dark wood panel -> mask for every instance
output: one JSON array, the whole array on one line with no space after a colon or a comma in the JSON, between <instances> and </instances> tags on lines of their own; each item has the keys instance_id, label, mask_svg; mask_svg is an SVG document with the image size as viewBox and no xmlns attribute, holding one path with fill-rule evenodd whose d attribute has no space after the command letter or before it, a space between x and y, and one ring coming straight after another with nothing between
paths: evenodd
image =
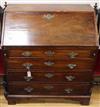
<instances>
[{"instance_id":1,"label":"dark wood panel","mask_svg":"<svg viewBox=\"0 0 100 107\"><path fill-rule=\"evenodd\" d=\"M68 83L70 84L47 84L49 83L45 84L40 84L24 83L20 82L16 83L16 82L11 83L10 81L9 88L9 94L13 94L20 95L26 94L41 95L85 95L89 94L90 86L89 84L82 84L78 83L80 84L74 84L76 83L72 84Z\"/></svg>"},{"instance_id":2,"label":"dark wood panel","mask_svg":"<svg viewBox=\"0 0 100 107\"><path fill-rule=\"evenodd\" d=\"M44 73L48 72L55 73L57 72L62 73L85 73L86 75L87 72L90 73L94 71L91 69L86 69L74 70L74 69L72 70L68 70L65 68L66 69L62 68L57 69L55 68L40 68L38 69L31 69L31 72L38 72L36 73L40 72L43 73L44 71ZM16 72L17 73L25 72L23 73L27 72L27 69L7 69L7 73L11 72L14 73Z\"/></svg>"},{"instance_id":3,"label":"dark wood panel","mask_svg":"<svg viewBox=\"0 0 100 107\"><path fill-rule=\"evenodd\" d=\"M34 58L38 59L36 58L51 59L82 59L95 58L94 56L96 53L96 49L90 49L92 50L88 49L82 49L84 50L71 48L70 49L66 47L64 48L63 46L62 48L58 47L59 48L55 47L40 47L42 48L38 47L33 47L29 48L25 47L26 48L21 47L23 48L11 48L5 52L7 52L7 57L27 57Z\"/></svg>"},{"instance_id":4,"label":"dark wood panel","mask_svg":"<svg viewBox=\"0 0 100 107\"><path fill-rule=\"evenodd\" d=\"M16 72L8 72L7 75L8 75L7 78L9 82L14 81L24 81L31 82L29 81L38 82L42 82L40 83L45 82L52 82L56 83L71 82L78 82L76 81L83 82L91 82L92 78L92 71L91 73L89 72L83 73L85 72L79 73L72 72L74 73L72 73L68 72L70 73L64 72L60 73L56 72L57 73L53 72L32 72L30 77L27 76L27 72L24 72L20 70L19 69L20 73Z\"/></svg>"},{"instance_id":5,"label":"dark wood panel","mask_svg":"<svg viewBox=\"0 0 100 107\"><path fill-rule=\"evenodd\" d=\"M58 61L54 60L39 60L33 59L19 58L11 58L7 60L7 66L9 69L13 69L20 68L26 69L28 65L30 68L64 68L65 69L66 67L66 70L71 70L75 69L73 70L80 69L92 69L94 67L93 60L84 60L86 61L78 60L72 60L74 61L68 60L63 60L65 61L57 60Z\"/></svg>"}]
</instances>

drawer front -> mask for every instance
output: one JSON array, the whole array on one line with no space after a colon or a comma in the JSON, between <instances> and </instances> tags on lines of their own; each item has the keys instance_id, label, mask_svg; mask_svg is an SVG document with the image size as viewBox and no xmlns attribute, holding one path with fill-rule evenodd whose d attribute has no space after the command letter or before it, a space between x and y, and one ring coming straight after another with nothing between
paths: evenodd
<instances>
[{"instance_id":1,"label":"drawer front","mask_svg":"<svg viewBox=\"0 0 100 107\"><path fill-rule=\"evenodd\" d=\"M11 58L7 60L7 67L10 69L17 69L15 68L27 69L29 66L30 70L32 68L62 68L70 70L81 69L93 69L93 64L94 66L93 61L94 60L72 60L74 61L68 60L61 61L59 60L56 61L52 60L36 60L32 59L18 58Z\"/></svg>"},{"instance_id":2,"label":"drawer front","mask_svg":"<svg viewBox=\"0 0 100 107\"><path fill-rule=\"evenodd\" d=\"M17 82L18 83L14 82L12 83L10 83L9 86L9 94L14 94L18 95L17 94L21 95L25 94L23 95L27 94L40 95L84 95L89 94L90 86L89 84L47 84L49 83L45 84L47 83L43 84L35 84L29 83L31 84L27 83Z\"/></svg>"},{"instance_id":3,"label":"drawer front","mask_svg":"<svg viewBox=\"0 0 100 107\"><path fill-rule=\"evenodd\" d=\"M21 70L19 74L19 72L8 72L8 78L7 76L9 82L10 81L22 81L31 82L29 81L36 82L42 82L40 83L45 82L53 82L57 83L70 82L90 82L92 79L92 73L88 72L86 73L82 72L84 73L65 73L67 72L60 73L56 72L58 73L48 72L31 72L31 76L28 76L27 72L21 72Z\"/></svg>"},{"instance_id":4,"label":"drawer front","mask_svg":"<svg viewBox=\"0 0 100 107\"><path fill-rule=\"evenodd\" d=\"M94 56L93 56L95 51L94 50L82 49L84 50L80 49L75 49L71 48L73 49L62 48L58 48L54 47L56 48L50 47L52 48L23 48L13 49L9 49L7 53L8 57L28 57L36 59L40 58L43 59L48 59L46 58L51 59L81 59L90 58L94 58Z\"/></svg>"}]
</instances>

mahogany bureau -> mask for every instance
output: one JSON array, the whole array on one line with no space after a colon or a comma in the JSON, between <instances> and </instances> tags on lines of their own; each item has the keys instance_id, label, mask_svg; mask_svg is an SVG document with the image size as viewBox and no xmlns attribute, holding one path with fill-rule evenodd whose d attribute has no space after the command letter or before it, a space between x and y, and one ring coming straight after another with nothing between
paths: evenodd
<instances>
[{"instance_id":1,"label":"mahogany bureau","mask_svg":"<svg viewBox=\"0 0 100 107\"><path fill-rule=\"evenodd\" d=\"M75 100L80 102L80 104L87 105L89 104L92 88L92 83L93 71L95 64L96 55L98 50L98 37L96 25L95 15L94 11L92 7L88 5L63 5L65 4L60 5L48 4L50 5L44 4L39 5L33 4L35 5L8 5L4 13L3 24L2 43L2 47L4 55L5 77L5 95L8 101L8 104L15 104L17 100L28 98L32 99L45 98L49 98L62 99L60 98Z\"/></svg>"}]
</instances>

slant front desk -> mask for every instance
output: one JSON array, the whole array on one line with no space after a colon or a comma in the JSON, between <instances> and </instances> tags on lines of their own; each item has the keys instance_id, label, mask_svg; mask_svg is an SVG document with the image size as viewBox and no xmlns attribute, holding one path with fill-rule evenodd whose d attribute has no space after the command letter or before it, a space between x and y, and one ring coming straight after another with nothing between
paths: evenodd
<instances>
[{"instance_id":1,"label":"slant front desk","mask_svg":"<svg viewBox=\"0 0 100 107\"><path fill-rule=\"evenodd\" d=\"M92 90L93 70L95 66L95 62L96 56L98 49L98 37L96 25L96 20L95 13L92 7L88 5L57 5L59 4L52 5L43 4L39 5L8 5L5 11L3 21L2 42L2 46L4 58L5 70L5 83L6 81L5 88L5 96L8 100L8 104L14 104L19 101L17 100L29 98L30 99L47 98L64 99L68 99L75 100L80 102L80 104L87 105L89 104L91 94Z\"/></svg>"}]
</instances>

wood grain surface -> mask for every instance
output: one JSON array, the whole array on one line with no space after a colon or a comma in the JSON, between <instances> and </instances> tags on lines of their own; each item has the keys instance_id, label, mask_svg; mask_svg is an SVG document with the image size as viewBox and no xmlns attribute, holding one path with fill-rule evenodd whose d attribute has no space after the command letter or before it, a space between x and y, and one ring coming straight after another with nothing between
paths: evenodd
<instances>
[{"instance_id":1,"label":"wood grain surface","mask_svg":"<svg viewBox=\"0 0 100 107\"><path fill-rule=\"evenodd\" d=\"M62 7L64 6L58 6L57 9L55 5L53 5L53 8L56 10L53 10L51 8L52 6L45 5L46 11L42 10L39 13L36 6L33 5L34 9L36 7L36 10L32 11L22 11L23 9L19 8L21 9L19 13L16 9L16 11L9 11L5 12L4 19L4 26L2 38L2 45L5 46L98 46L98 37L96 25L95 20L95 16L94 11L91 11L92 8L87 10L89 11L83 9L84 11L85 12L81 12L81 6L75 6L74 8L75 10L74 11L70 11L66 9L65 10L64 12L60 11L59 10L60 8L62 11ZM50 8L52 11L51 12L47 11ZM76 11L77 9L78 7L78 11Z\"/></svg>"},{"instance_id":2,"label":"wood grain surface","mask_svg":"<svg viewBox=\"0 0 100 107\"><path fill-rule=\"evenodd\" d=\"M50 106L55 107L70 107L68 106L75 107L83 107L83 105L80 105L78 102L74 101L67 100L61 99L53 99L52 97L51 101L49 97L49 101L47 98L43 99L33 99L35 100L31 99L25 99L23 103L21 101L20 99L16 105L8 105L7 101L4 96L3 93L4 91L2 87L0 85L0 106L3 107L34 107L32 106L37 107L52 107ZM100 105L100 86L95 86L93 89L93 94L92 92L90 104L89 106L84 106L87 107L99 107ZM21 102L21 104L19 103Z\"/></svg>"}]
</instances>

